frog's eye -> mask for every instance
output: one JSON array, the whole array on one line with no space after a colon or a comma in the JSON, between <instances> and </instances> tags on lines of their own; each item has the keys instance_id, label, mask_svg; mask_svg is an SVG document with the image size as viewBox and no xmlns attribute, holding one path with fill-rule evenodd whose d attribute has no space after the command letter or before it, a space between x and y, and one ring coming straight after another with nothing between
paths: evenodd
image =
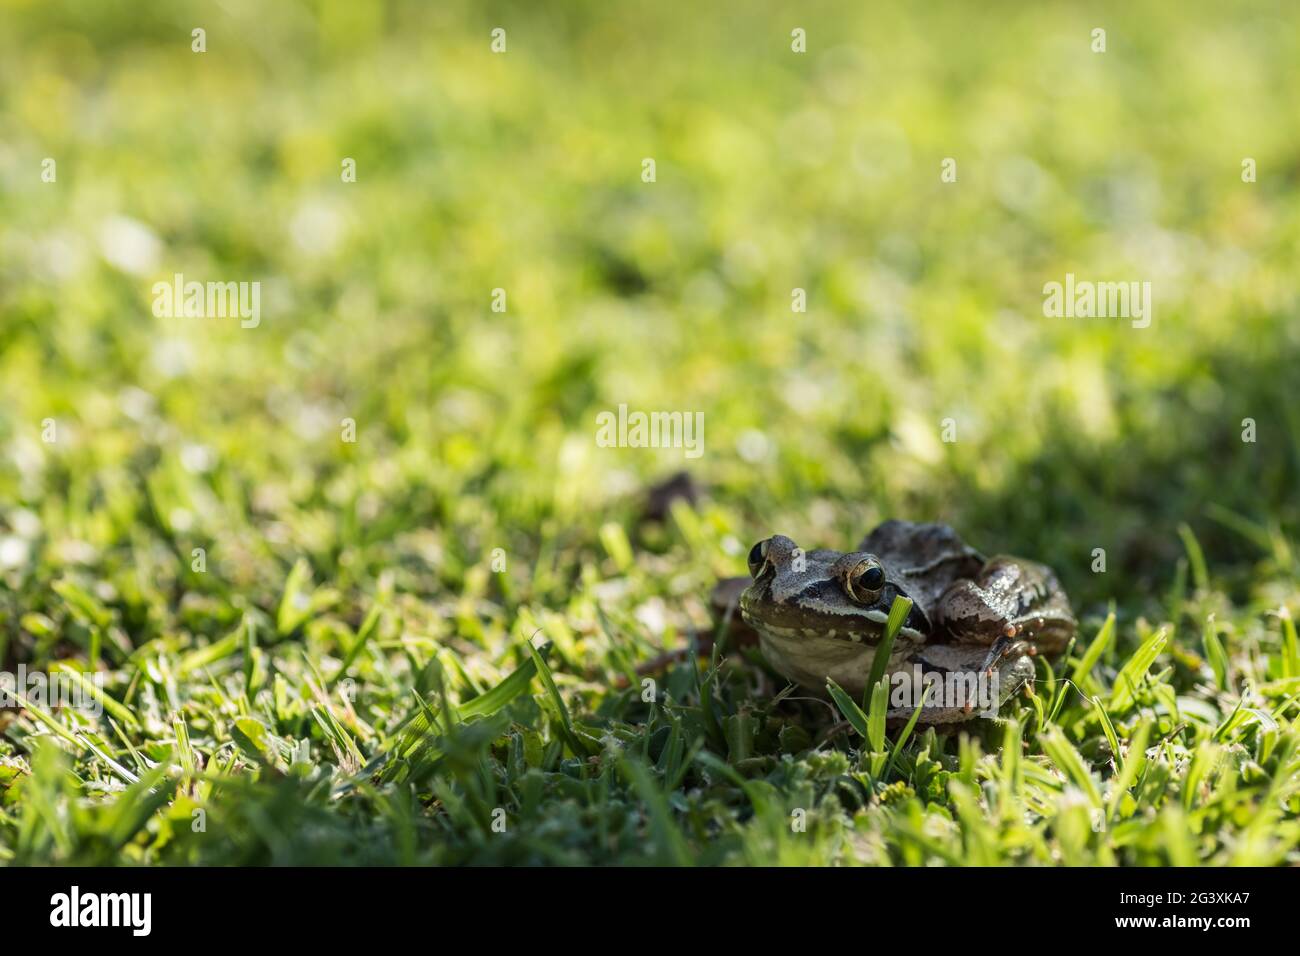
<instances>
[{"instance_id":1,"label":"frog's eye","mask_svg":"<svg viewBox=\"0 0 1300 956\"><path fill-rule=\"evenodd\" d=\"M757 581L768 565L767 555L770 539L764 539L753 546L748 556L748 566L752 577Z\"/></svg>"},{"instance_id":2,"label":"frog's eye","mask_svg":"<svg viewBox=\"0 0 1300 956\"><path fill-rule=\"evenodd\" d=\"M844 587L849 597L860 603L866 604L875 601L879 596L884 586L886 577L882 565L874 558L868 558L853 566L844 579Z\"/></svg>"}]
</instances>

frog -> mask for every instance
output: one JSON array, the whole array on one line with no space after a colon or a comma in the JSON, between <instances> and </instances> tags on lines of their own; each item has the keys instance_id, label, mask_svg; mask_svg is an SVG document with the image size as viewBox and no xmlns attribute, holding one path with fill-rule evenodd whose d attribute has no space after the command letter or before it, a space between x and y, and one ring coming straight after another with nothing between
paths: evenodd
<instances>
[{"instance_id":1,"label":"frog","mask_svg":"<svg viewBox=\"0 0 1300 956\"><path fill-rule=\"evenodd\" d=\"M801 550L791 538L778 534L757 542L748 553L750 578L738 597L739 616L757 635L762 656L786 680L824 695L831 681L856 698L863 698L894 601L906 597L913 602L895 637L884 671L891 695L886 719L894 723L911 718L917 705L921 705L920 724L955 724L995 715L1002 704L1035 676L1034 656L1056 656L1068 646L1078 627L1066 593L1052 569L1040 563L1008 555L983 556L946 524L888 519L866 535L854 551ZM894 694L900 675L911 679L912 693ZM938 683L937 692L923 697L927 683Z\"/></svg>"}]
</instances>

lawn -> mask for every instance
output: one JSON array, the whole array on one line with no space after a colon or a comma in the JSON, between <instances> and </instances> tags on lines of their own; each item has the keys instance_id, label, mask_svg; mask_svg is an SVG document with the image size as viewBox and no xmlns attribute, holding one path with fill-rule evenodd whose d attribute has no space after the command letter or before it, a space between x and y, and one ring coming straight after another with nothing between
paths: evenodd
<instances>
[{"instance_id":1,"label":"lawn","mask_svg":"<svg viewBox=\"0 0 1300 956\"><path fill-rule=\"evenodd\" d=\"M0 669L83 688L96 707L48 707L28 694L0 708L0 864L702 863L707 864L1300 864L1300 294L1300 29L1291 3L978 4L746 4L744 15L699 4L124 0L0 0ZM792 693L708 611L714 580L744 573L749 546L773 533L844 551L887 517L947 521L983 551L1025 554L1056 569L1080 619L1079 639L994 719L951 732L855 729L831 703ZM620 407L703 416L699 449L606 447L597 420ZM1046 316L1045 285L1077 281L1151 283L1146 317ZM197 316L159 298L177 278L258 293ZM648 490L684 469L699 492L647 517ZM647 672L646 663L717 632L718 650Z\"/></svg>"}]
</instances>

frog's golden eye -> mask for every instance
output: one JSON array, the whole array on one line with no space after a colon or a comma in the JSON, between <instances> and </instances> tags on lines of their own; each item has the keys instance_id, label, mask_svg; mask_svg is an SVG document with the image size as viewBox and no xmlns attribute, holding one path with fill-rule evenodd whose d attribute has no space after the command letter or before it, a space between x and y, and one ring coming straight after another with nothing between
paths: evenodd
<instances>
[{"instance_id":1,"label":"frog's golden eye","mask_svg":"<svg viewBox=\"0 0 1300 956\"><path fill-rule=\"evenodd\" d=\"M752 577L757 581L768 564L767 555L770 539L764 539L753 546L748 556L748 566Z\"/></svg>"},{"instance_id":2,"label":"frog's golden eye","mask_svg":"<svg viewBox=\"0 0 1300 956\"><path fill-rule=\"evenodd\" d=\"M874 558L868 558L853 566L844 578L844 588L849 597L860 603L866 604L874 602L879 596L885 584L886 577L882 565Z\"/></svg>"}]
</instances>

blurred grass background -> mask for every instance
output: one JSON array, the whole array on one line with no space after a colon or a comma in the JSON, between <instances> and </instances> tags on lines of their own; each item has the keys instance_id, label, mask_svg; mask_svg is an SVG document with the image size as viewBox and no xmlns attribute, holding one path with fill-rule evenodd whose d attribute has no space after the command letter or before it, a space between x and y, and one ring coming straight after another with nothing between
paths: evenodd
<instances>
[{"instance_id":1,"label":"blurred grass background","mask_svg":"<svg viewBox=\"0 0 1300 956\"><path fill-rule=\"evenodd\" d=\"M507 646L542 620L570 666L598 666L608 651L587 601L597 595L655 646L696 618L714 575L742 573L749 544L778 531L810 547L847 547L885 516L948 520L981 549L1023 553L1053 563L1082 611L1158 616L1186 568L1178 525L1191 525L1231 601L1251 612L1296 602L1293 552L1300 471L1300 326L1294 266L1300 256L1300 35L1289 3L980 4L746 4L743 12L679 3L160 2L0 0L0 662L44 661L89 647L55 582L75 581L113 613L122 654L151 645L176 654L227 634L250 612L274 616L299 558L327 590L302 639L325 654L381 592L401 604L400 631L451 649L468 676L494 675ZM706 455L595 446L596 414L617 407L704 412ZM262 321L154 318L151 285L180 271L187 279L262 282ZM1043 283L1079 279L1152 282L1155 323L1042 317ZM639 488L684 466L709 490L694 513L662 528L638 528ZM608 586L630 570L608 525L634 540L639 574L628 591ZM510 556L505 576L486 571L494 547ZM792 28L807 30L808 53L790 52ZM943 158L957 159L958 182L939 181ZM1258 161L1258 183L1241 182L1242 158ZM791 313L791 289L807 290L807 313ZM190 52L192 28L206 29L207 53ZM1092 28L1107 29L1107 52L1091 52ZM342 419L356 419L357 443L340 442ZM490 52L494 27L507 30L507 53ZM1107 573L1092 574L1093 548L1107 549ZM345 157L357 160L357 183L339 181ZM191 549L202 547L209 573L190 571ZM657 160L657 182L641 182L642 158ZM41 182L43 158L57 160L57 183ZM492 289L506 289L508 311L491 311ZM1242 443L1243 418L1256 420L1258 442ZM56 419L58 441L41 442L44 419ZM948 417L959 440L939 440Z\"/></svg>"}]
</instances>

